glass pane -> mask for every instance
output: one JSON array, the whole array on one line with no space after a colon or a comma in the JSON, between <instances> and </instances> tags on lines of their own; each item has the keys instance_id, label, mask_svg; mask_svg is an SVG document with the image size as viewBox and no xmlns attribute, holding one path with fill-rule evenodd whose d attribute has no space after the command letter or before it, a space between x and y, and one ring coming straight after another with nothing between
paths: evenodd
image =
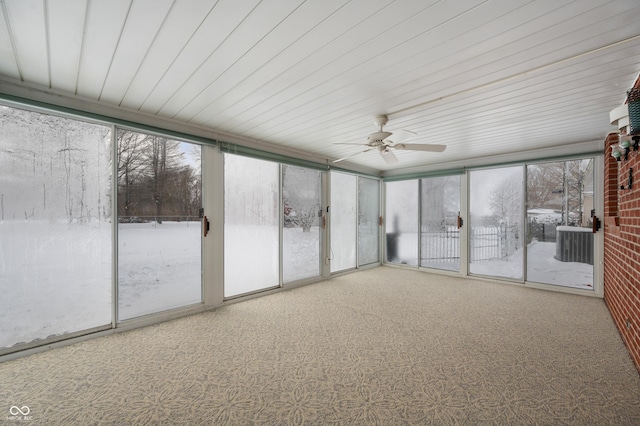
<instances>
[{"instance_id":1,"label":"glass pane","mask_svg":"<svg viewBox=\"0 0 640 426\"><path fill-rule=\"evenodd\" d=\"M165 310L198 303L202 301L201 278L201 224L198 211L202 205L200 149L198 145L172 140L158 136L118 129L117 133L118 157L118 317L120 321Z\"/></svg>"},{"instance_id":2,"label":"glass pane","mask_svg":"<svg viewBox=\"0 0 640 426\"><path fill-rule=\"evenodd\" d=\"M421 258L420 265L424 267L455 271L460 271L460 234L457 225L457 218L460 211L460 176L441 176L443 177L426 178L421 180L422 203L421 216L421 232L420 236L421 246Z\"/></svg>"},{"instance_id":3,"label":"glass pane","mask_svg":"<svg viewBox=\"0 0 640 426\"><path fill-rule=\"evenodd\" d=\"M357 203L357 180L356 176L337 172L331 172L331 205L330 209L331 229L331 272L339 271L356 267L356 230L357 218L356 213Z\"/></svg>"},{"instance_id":4,"label":"glass pane","mask_svg":"<svg viewBox=\"0 0 640 426\"><path fill-rule=\"evenodd\" d=\"M418 179L405 181L391 182L386 183L386 258L388 262L418 266L418 260Z\"/></svg>"},{"instance_id":5,"label":"glass pane","mask_svg":"<svg viewBox=\"0 0 640 426\"><path fill-rule=\"evenodd\" d=\"M523 188L523 167L518 166L497 169L470 171L470 213L469 244L470 272L476 274L519 279L523 279L522 214Z\"/></svg>"},{"instance_id":6,"label":"glass pane","mask_svg":"<svg viewBox=\"0 0 640 426\"><path fill-rule=\"evenodd\" d=\"M379 262L379 241L380 193L378 180L358 177L358 264L362 265Z\"/></svg>"},{"instance_id":7,"label":"glass pane","mask_svg":"<svg viewBox=\"0 0 640 426\"><path fill-rule=\"evenodd\" d=\"M320 239L319 212L321 208L321 176L319 171L286 165L282 165L283 217L283 281L288 282L320 275Z\"/></svg>"},{"instance_id":8,"label":"glass pane","mask_svg":"<svg viewBox=\"0 0 640 426\"><path fill-rule=\"evenodd\" d=\"M0 292L3 302L0 311L0 348L111 324L112 288L112 251L110 194L111 182L111 132L109 127L7 107L0 106L0 249Z\"/></svg>"},{"instance_id":9,"label":"glass pane","mask_svg":"<svg viewBox=\"0 0 640 426\"><path fill-rule=\"evenodd\" d=\"M593 159L527 165L527 281L589 289L593 289L593 252L594 236L592 232L591 211L593 207L594 188L593 183Z\"/></svg>"},{"instance_id":10,"label":"glass pane","mask_svg":"<svg viewBox=\"0 0 640 426\"><path fill-rule=\"evenodd\" d=\"M279 286L279 164L230 154L225 154L224 173L225 208L224 241L224 296L229 297L272 287Z\"/></svg>"}]
</instances>

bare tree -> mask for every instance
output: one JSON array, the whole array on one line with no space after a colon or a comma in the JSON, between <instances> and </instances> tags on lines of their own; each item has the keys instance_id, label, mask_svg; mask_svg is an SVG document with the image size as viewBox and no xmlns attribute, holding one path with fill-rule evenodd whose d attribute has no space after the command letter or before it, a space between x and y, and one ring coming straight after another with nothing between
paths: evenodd
<instances>
[{"instance_id":1,"label":"bare tree","mask_svg":"<svg viewBox=\"0 0 640 426\"><path fill-rule=\"evenodd\" d=\"M129 131L119 130L117 136L117 166L119 193L119 215L124 216L130 216L135 214L135 209L138 201L135 192L135 186L140 184L141 179L144 175L145 169L144 147L148 136L140 133Z\"/></svg>"},{"instance_id":2,"label":"bare tree","mask_svg":"<svg viewBox=\"0 0 640 426\"><path fill-rule=\"evenodd\" d=\"M149 186L152 200L155 205L155 215L158 223L162 223L163 206L167 192L167 183L176 173L183 161L185 155L179 149L180 142L171 140L158 136L149 136L145 152L145 159L147 174L147 183Z\"/></svg>"},{"instance_id":3,"label":"bare tree","mask_svg":"<svg viewBox=\"0 0 640 426\"><path fill-rule=\"evenodd\" d=\"M560 207L560 205L556 206L550 206L549 204L554 198L558 198L557 194L562 191L561 183L563 170L562 163L555 162L553 163L547 163L532 165L527 168L527 202L528 208L547 207Z\"/></svg>"},{"instance_id":4,"label":"bare tree","mask_svg":"<svg viewBox=\"0 0 640 426\"><path fill-rule=\"evenodd\" d=\"M562 211L562 223L566 225L572 222L572 216L578 218L582 216L583 200L584 171L581 166L581 160L545 163L528 166L527 187L527 202L528 208L545 207Z\"/></svg>"},{"instance_id":5,"label":"bare tree","mask_svg":"<svg viewBox=\"0 0 640 426\"><path fill-rule=\"evenodd\" d=\"M503 223L507 225L511 225L519 222L522 210L521 207L522 182L520 180L506 179L502 181L490 195L489 200L489 205L492 209L493 215L497 218L496 222Z\"/></svg>"}]
</instances>

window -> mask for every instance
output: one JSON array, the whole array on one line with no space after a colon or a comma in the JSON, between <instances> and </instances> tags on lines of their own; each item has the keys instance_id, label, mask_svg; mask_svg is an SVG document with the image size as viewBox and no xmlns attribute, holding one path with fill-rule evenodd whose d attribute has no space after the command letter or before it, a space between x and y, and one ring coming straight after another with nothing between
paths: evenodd
<instances>
[{"instance_id":1,"label":"window","mask_svg":"<svg viewBox=\"0 0 640 426\"><path fill-rule=\"evenodd\" d=\"M420 251L421 255L420 266L438 269L460 271L460 231L457 225L457 220L460 209L460 175L453 175L421 179L421 214Z\"/></svg>"},{"instance_id":2,"label":"window","mask_svg":"<svg viewBox=\"0 0 640 426\"><path fill-rule=\"evenodd\" d=\"M117 129L118 159L118 317L120 321L144 315L202 302L202 283L201 224L198 211L202 205L200 146L156 136L127 130Z\"/></svg>"},{"instance_id":3,"label":"window","mask_svg":"<svg viewBox=\"0 0 640 426\"><path fill-rule=\"evenodd\" d=\"M331 226L331 273L356 267L357 229L357 198L358 192L357 177L353 175L336 172L331 172L331 208L330 212Z\"/></svg>"},{"instance_id":4,"label":"window","mask_svg":"<svg viewBox=\"0 0 640 426\"><path fill-rule=\"evenodd\" d=\"M224 297L230 297L279 286L279 167L277 163L225 153L224 162Z\"/></svg>"},{"instance_id":5,"label":"window","mask_svg":"<svg viewBox=\"0 0 640 426\"><path fill-rule=\"evenodd\" d=\"M0 292L5 301L0 312L0 349L41 339L54 338L79 331L112 325L112 302L111 171L111 128L106 126L8 107L0 106L0 239Z\"/></svg>"},{"instance_id":6,"label":"window","mask_svg":"<svg viewBox=\"0 0 640 426\"><path fill-rule=\"evenodd\" d=\"M470 187L469 266L469 272L475 274L502 277L519 280L523 280L523 217L522 213L523 197L523 166L470 171L469 176Z\"/></svg>"},{"instance_id":7,"label":"window","mask_svg":"<svg viewBox=\"0 0 640 426\"><path fill-rule=\"evenodd\" d=\"M320 275L320 239L321 232L319 220L319 212L321 212L321 175L319 171L284 164L282 169L283 245L283 282L285 283Z\"/></svg>"},{"instance_id":8,"label":"window","mask_svg":"<svg viewBox=\"0 0 640 426\"><path fill-rule=\"evenodd\" d=\"M526 277L527 281L587 289L593 289L594 247L595 235L592 231L592 221L591 212L594 207L593 158L586 159L540 163L527 166L527 272Z\"/></svg>"},{"instance_id":9,"label":"window","mask_svg":"<svg viewBox=\"0 0 640 426\"><path fill-rule=\"evenodd\" d=\"M388 262L418 266L418 260L418 180L409 180L405 181L391 182L386 183L386 258Z\"/></svg>"},{"instance_id":10,"label":"window","mask_svg":"<svg viewBox=\"0 0 640 426\"><path fill-rule=\"evenodd\" d=\"M374 179L358 177L358 266L379 262L379 238L380 196L379 181Z\"/></svg>"}]
</instances>

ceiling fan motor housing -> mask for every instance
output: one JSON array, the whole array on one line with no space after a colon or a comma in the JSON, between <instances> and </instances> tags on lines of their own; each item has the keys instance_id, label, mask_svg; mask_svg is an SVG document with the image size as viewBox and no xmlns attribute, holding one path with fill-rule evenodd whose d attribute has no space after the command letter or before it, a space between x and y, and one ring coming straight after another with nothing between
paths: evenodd
<instances>
[{"instance_id":1,"label":"ceiling fan motor housing","mask_svg":"<svg viewBox=\"0 0 640 426\"><path fill-rule=\"evenodd\" d=\"M385 139L393 134L391 132L387 132L379 131L381 132L376 132L369 135L368 138L369 144L374 144L376 145L383 144L384 139Z\"/></svg>"},{"instance_id":2,"label":"ceiling fan motor housing","mask_svg":"<svg viewBox=\"0 0 640 426\"><path fill-rule=\"evenodd\" d=\"M374 118L374 124L378 127L382 128L382 126L386 125L388 121L388 117L385 115L379 115L375 117Z\"/></svg>"}]
</instances>

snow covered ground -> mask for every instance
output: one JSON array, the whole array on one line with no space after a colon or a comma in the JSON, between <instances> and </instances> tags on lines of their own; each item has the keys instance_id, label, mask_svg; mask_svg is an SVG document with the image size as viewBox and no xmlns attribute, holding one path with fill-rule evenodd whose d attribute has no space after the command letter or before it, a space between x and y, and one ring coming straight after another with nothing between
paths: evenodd
<instances>
[{"instance_id":1,"label":"snow covered ground","mask_svg":"<svg viewBox=\"0 0 640 426\"><path fill-rule=\"evenodd\" d=\"M111 225L107 223L72 224L44 221L4 221L0 226L0 347L8 347L21 342L26 342L109 324L112 310L111 247ZM165 222L163 223L119 224L119 314L122 319L201 302L201 243L199 222ZM226 296L278 285L278 257L277 228L262 227L239 229L227 228L228 252L225 262L225 272L229 287L225 290ZM590 289L593 285L593 267L587 264L554 260L555 243L533 242L528 249L528 281ZM318 231L317 227L306 233L297 228L284 228L285 255L283 261L285 282L318 275ZM520 250L507 262L499 260L476 262L472 269L474 273L491 276L498 268L513 267L513 274L521 274L521 262L513 260L523 254ZM406 234L400 241L399 255L407 259L417 255L417 235Z\"/></svg>"},{"instance_id":2,"label":"snow covered ground","mask_svg":"<svg viewBox=\"0 0 640 426\"><path fill-rule=\"evenodd\" d=\"M235 226L225 225L225 244L224 277L225 282L224 295L228 297L262 289L277 286L279 279L279 260L278 226L261 226L253 225Z\"/></svg>"},{"instance_id":3,"label":"snow covered ground","mask_svg":"<svg viewBox=\"0 0 640 426\"><path fill-rule=\"evenodd\" d=\"M318 226L314 226L307 232L303 232L302 228L283 228L283 279L284 283L320 275L320 230Z\"/></svg>"},{"instance_id":4,"label":"snow covered ground","mask_svg":"<svg viewBox=\"0 0 640 426\"><path fill-rule=\"evenodd\" d=\"M201 222L173 222L165 221L161 224L151 223L130 223L118 225L118 289L119 307L118 311L119 321L169 309L198 303L202 301L201 278L202 263L201 254Z\"/></svg>"},{"instance_id":5,"label":"snow covered ground","mask_svg":"<svg viewBox=\"0 0 640 426\"><path fill-rule=\"evenodd\" d=\"M593 289L593 266L588 264L576 262L563 262L555 259L556 247L555 242L540 242L535 240L528 246L527 273L527 281L586 289ZM473 262L470 266L470 272L479 275L508 277L521 280L523 271L523 250L521 249L504 260L497 259ZM417 233L404 233L399 235L398 244L399 263L404 263L410 265L417 265L417 248L418 238ZM427 267L450 270L458 270L458 263L454 260L450 262L433 262L421 265ZM574 226L569 230L576 230Z\"/></svg>"},{"instance_id":6,"label":"snow covered ground","mask_svg":"<svg viewBox=\"0 0 640 426\"><path fill-rule=\"evenodd\" d=\"M22 342L26 342L111 323L112 286L111 271L111 227L110 223L68 224L59 222L18 220L0 222L0 347L7 347Z\"/></svg>"},{"instance_id":7,"label":"snow covered ground","mask_svg":"<svg viewBox=\"0 0 640 426\"><path fill-rule=\"evenodd\" d=\"M244 226L225 225L225 281L224 296L228 297L277 286L279 281L279 256L278 227L272 226L242 225ZM283 228L283 283L319 275L319 228L315 226L308 232L303 232L301 228Z\"/></svg>"},{"instance_id":8,"label":"snow covered ground","mask_svg":"<svg viewBox=\"0 0 640 426\"><path fill-rule=\"evenodd\" d=\"M555 242L539 242L534 240L528 247L527 277L528 281L572 287L587 289L593 289L593 266L585 263L573 262L563 262L555 259L556 247Z\"/></svg>"},{"instance_id":9,"label":"snow covered ground","mask_svg":"<svg viewBox=\"0 0 640 426\"><path fill-rule=\"evenodd\" d=\"M71 224L42 221L5 221L0 226L0 348L110 324L112 308L111 247L111 223ZM154 222L118 224L118 276L119 320L126 319L201 302L201 222L165 222L160 225ZM227 296L278 285L278 228L264 227L230 227L226 229L229 252L225 263L228 285L225 291ZM319 275L319 229L314 226L309 233L299 228L285 228L283 237L286 251L283 261L285 283L300 279Z\"/></svg>"}]
</instances>

